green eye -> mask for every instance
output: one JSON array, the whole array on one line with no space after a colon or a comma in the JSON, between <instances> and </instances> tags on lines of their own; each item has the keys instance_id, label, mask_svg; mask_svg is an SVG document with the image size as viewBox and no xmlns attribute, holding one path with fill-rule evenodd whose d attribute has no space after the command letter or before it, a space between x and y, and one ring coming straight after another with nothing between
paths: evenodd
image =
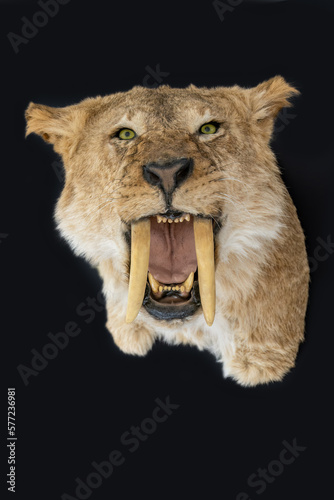
<instances>
[{"instance_id":1,"label":"green eye","mask_svg":"<svg viewBox=\"0 0 334 500\"><path fill-rule=\"evenodd\" d=\"M214 134L218 130L218 126L213 123L206 123L200 127L200 133L205 134Z\"/></svg>"},{"instance_id":2,"label":"green eye","mask_svg":"<svg viewBox=\"0 0 334 500\"><path fill-rule=\"evenodd\" d=\"M118 138L119 138L123 140L128 140L133 139L136 135L136 134L132 129L124 128L125 129L121 129L118 134Z\"/></svg>"}]
</instances>

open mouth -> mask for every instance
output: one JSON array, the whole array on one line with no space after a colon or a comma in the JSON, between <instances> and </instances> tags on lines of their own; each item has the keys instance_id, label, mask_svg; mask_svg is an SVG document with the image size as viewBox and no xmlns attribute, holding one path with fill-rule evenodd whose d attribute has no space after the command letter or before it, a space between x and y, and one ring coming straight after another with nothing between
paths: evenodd
<instances>
[{"instance_id":1,"label":"open mouth","mask_svg":"<svg viewBox=\"0 0 334 500\"><path fill-rule=\"evenodd\" d=\"M136 317L142 305L155 318L163 320L183 319L193 314L201 306L207 324L211 326L215 315L215 281L213 219L200 216L194 216L188 213L167 212L131 223L131 257L129 287L126 322L131 323Z\"/></svg>"}]
</instances>

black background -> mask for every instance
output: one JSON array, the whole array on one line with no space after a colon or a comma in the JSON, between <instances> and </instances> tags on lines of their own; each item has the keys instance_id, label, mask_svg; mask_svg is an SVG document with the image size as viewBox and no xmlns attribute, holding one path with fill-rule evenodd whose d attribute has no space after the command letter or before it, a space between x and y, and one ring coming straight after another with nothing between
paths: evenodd
<instances>
[{"instance_id":1,"label":"black background","mask_svg":"<svg viewBox=\"0 0 334 500\"><path fill-rule=\"evenodd\" d=\"M119 449L126 460L88 497L94 499L153 498L184 498L235 499L242 490L252 499L329 498L333 491L331 459L333 413L331 409L333 339L333 250L319 250L320 239L334 241L333 216L333 32L334 10L329 2L241 2L220 19L211 1L157 2L85 2L71 0L15 54L6 34L12 32L21 35L23 15L31 20L40 7L36 1L0 2L2 159L0 188L1 336L3 362L1 432L2 438L1 487L10 499L5 476L8 471L6 447L6 387L16 387L16 499L55 500L65 493L75 497L76 477L84 481L93 470L91 463L105 461L112 450ZM96 297L102 285L98 276L82 259L75 257L53 228L53 208L62 188L56 154L37 135L24 139L24 111L30 101L57 106L75 103L84 97L106 94L144 84L148 66L154 70L158 64L165 75L162 83L174 86L254 85L279 73L301 91L287 117L278 122L272 145L281 166L283 178L296 205L305 232L312 273L306 325L306 340L299 352L296 368L280 383L246 389L222 377L221 367L211 355L190 347L172 347L158 342L145 358L130 357L119 351L105 327L105 308L93 315L79 316L77 307ZM63 331L68 321L76 321L82 332L25 385L18 372L18 365L30 366L33 348L40 352L49 341L47 334ZM166 399L179 406L133 453L119 441L122 434L152 415L156 398ZM262 493L247 484L248 477L279 457L284 441L294 442L306 448ZM155 84L152 77L146 83Z\"/></svg>"}]
</instances>

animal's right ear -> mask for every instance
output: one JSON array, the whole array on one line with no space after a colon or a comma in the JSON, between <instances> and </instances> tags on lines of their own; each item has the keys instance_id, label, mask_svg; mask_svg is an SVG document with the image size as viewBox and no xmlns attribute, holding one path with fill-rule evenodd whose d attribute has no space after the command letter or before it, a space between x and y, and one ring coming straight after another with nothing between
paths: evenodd
<instances>
[{"instance_id":1,"label":"animal's right ear","mask_svg":"<svg viewBox=\"0 0 334 500\"><path fill-rule=\"evenodd\" d=\"M58 142L63 138L69 138L75 134L78 130L84 126L87 114L85 110L76 105L60 108L56 108L38 104L30 103L25 113L27 125L26 132L26 136L31 133L35 133L41 136L45 141L55 145Z\"/></svg>"}]
</instances>

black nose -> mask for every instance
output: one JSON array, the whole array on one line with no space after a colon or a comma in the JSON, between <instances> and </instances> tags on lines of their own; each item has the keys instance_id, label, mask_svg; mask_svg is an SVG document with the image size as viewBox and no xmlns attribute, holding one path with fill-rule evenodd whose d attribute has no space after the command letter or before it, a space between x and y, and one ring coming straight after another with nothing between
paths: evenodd
<instances>
[{"instance_id":1,"label":"black nose","mask_svg":"<svg viewBox=\"0 0 334 500\"><path fill-rule=\"evenodd\" d=\"M151 162L143 166L143 174L146 181L150 184L159 187L163 191L166 196L170 197L174 190L179 186L191 175L193 168L193 160L190 158L180 158L164 163Z\"/></svg>"}]
</instances>

